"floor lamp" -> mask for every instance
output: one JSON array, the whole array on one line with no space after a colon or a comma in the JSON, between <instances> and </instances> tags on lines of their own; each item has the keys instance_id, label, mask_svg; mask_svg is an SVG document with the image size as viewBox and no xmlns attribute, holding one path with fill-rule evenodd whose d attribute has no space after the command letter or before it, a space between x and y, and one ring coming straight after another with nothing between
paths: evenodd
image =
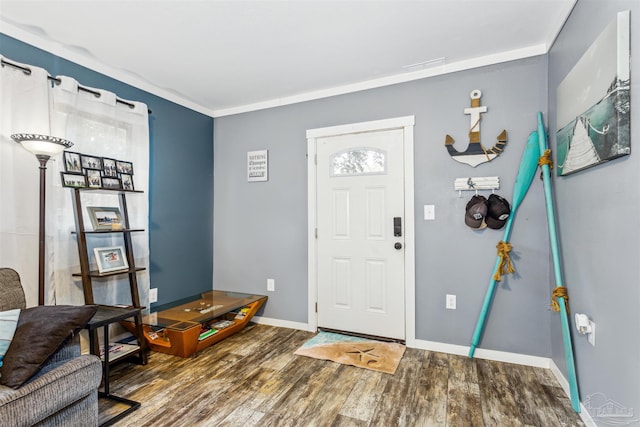
<instances>
[{"instance_id":1,"label":"floor lamp","mask_svg":"<svg viewBox=\"0 0 640 427\"><path fill-rule=\"evenodd\" d=\"M58 154L64 150L71 147L73 143L64 139L50 136L35 134L14 134L10 137L15 141L19 143L27 150L36 156L40 164L40 191L39 214L39 257L38 284L39 288L38 301L38 305L44 305L45 301L45 208L46 200L45 195L46 173L46 164L50 157Z\"/></svg>"}]
</instances>

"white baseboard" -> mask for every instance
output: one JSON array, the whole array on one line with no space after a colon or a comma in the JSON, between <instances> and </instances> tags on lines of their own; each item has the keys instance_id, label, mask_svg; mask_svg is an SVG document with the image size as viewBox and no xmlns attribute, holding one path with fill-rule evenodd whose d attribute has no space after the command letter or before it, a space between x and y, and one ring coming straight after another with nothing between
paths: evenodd
<instances>
[{"instance_id":1,"label":"white baseboard","mask_svg":"<svg viewBox=\"0 0 640 427\"><path fill-rule=\"evenodd\" d=\"M529 355L477 348L474 354L475 358L483 359L516 364L544 368L549 368L551 359L544 357ZM470 346L457 345L430 341L422 340L413 340L411 343L407 343L407 346L424 350L467 356L470 350Z\"/></svg>"},{"instance_id":2,"label":"white baseboard","mask_svg":"<svg viewBox=\"0 0 640 427\"><path fill-rule=\"evenodd\" d=\"M552 359L550 359L550 369L567 396L570 398L570 386L567 379L565 377ZM597 427L597 423L593 419L587 410L580 401L580 417L587 427Z\"/></svg>"},{"instance_id":3,"label":"white baseboard","mask_svg":"<svg viewBox=\"0 0 640 427\"><path fill-rule=\"evenodd\" d=\"M258 316L253 316L252 321L258 324L262 324L270 326L281 327L286 328L307 331L314 332L316 331L310 329L307 323L297 322Z\"/></svg>"}]
</instances>

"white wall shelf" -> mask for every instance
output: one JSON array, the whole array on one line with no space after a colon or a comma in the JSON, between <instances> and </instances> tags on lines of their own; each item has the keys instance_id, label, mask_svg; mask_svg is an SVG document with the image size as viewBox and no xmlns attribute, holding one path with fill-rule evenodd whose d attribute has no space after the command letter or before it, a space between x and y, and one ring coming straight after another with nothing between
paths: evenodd
<instances>
[{"instance_id":1,"label":"white wall shelf","mask_svg":"<svg viewBox=\"0 0 640 427\"><path fill-rule=\"evenodd\" d=\"M454 182L454 190L458 191L460 197L462 197L462 191L476 191L476 193L481 190L498 190L500 187L499 179L498 175L493 177L472 177L456 178Z\"/></svg>"}]
</instances>

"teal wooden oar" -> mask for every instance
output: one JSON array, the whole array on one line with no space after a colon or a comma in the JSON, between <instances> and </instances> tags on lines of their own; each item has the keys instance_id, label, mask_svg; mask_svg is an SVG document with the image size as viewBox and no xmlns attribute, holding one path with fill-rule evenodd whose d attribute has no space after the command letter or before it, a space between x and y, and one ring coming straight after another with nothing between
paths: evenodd
<instances>
[{"instance_id":1,"label":"teal wooden oar","mask_svg":"<svg viewBox=\"0 0 640 427\"><path fill-rule=\"evenodd\" d=\"M538 146L538 136L536 130L529 135L528 141L523 154L518 172L514 185L513 196L511 206L511 213L506 224L502 242L508 243L510 236L515 215L530 186L538 166L539 153ZM480 314L476 324L468 357L472 358L480 340L486 319L487 314L495 291L497 279L495 278L501 267L503 258L499 253L495 265Z\"/></svg>"},{"instance_id":2,"label":"teal wooden oar","mask_svg":"<svg viewBox=\"0 0 640 427\"><path fill-rule=\"evenodd\" d=\"M554 296L561 315L561 323L563 336L565 359L567 367L570 390L570 396L573 409L578 413L580 412L580 402L576 376L573 351L572 347L566 297L566 289L563 285L562 270L560 259L552 189L551 182L550 167L548 162L541 162L543 178L550 243L554 269L556 288L554 292ZM539 151L540 157L551 155L546 152L548 148L542 113L538 112L538 119Z\"/></svg>"}]
</instances>

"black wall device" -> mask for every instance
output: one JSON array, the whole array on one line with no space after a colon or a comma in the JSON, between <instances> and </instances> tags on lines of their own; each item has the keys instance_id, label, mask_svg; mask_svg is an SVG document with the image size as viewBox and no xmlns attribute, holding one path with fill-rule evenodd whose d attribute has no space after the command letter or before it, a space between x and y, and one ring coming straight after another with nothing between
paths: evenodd
<instances>
[{"instance_id":1,"label":"black wall device","mask_svg":"<svg viewBox=\"0 0 640 427\"><path fill-rule=\"evenodd\" d=\"M393 218L394 228L394 237L401 237L402 235L402 218L400 217L395 217Z\"/></svg>"}]
</instances>

